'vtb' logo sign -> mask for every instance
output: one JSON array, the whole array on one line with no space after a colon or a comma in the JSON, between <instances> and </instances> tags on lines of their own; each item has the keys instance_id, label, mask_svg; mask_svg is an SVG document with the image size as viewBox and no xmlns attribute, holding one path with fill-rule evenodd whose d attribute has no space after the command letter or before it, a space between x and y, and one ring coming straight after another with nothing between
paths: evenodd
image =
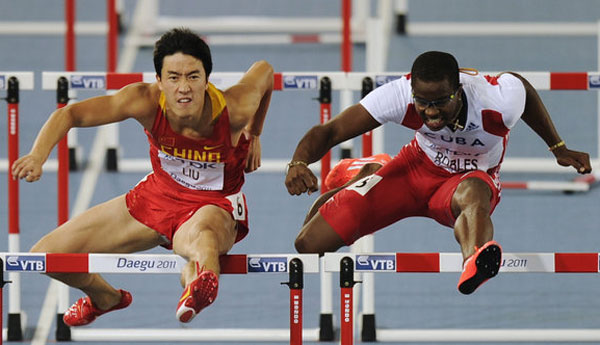
<instances>
[{"instance_id":1,"label":"'vtb' logo sign","mask_svg":"<svg viewBox=\"0 0 600 345\"><path fill-rule=\"evenodd\" d=\"M290 89L317 89L318 81L317 76L284 76L284 88Z\"/></svg>"},{"instance_id":2,"label":"'vtb' logo sign","mask_svg":"<svg viewBox=\"0 0 600 345\"><path fill-rule=\"evenodd\" d=\"M36 271L45 272L45 257L41 255L15 256L6 256L6 271Z\"/></svg>"},{"instance_id":3,"label":"'vtb' logo sign","mask_svg":"<svg viewBox=\"0 0 600 345\"><path fill-rule=\"evenodd\" d=\"M104 76L77 75L72 75L71 78L71 88L96 89L104 89L106 84Z\"/></svg>"},{"instance_id":4,"label":"'vtb' logo sign","mask_svg":"<svg viewBox=\"0 0 600 345\"><path fill-rule=\"evenodd\" d=\"M248 257L248 272L287 272L287 257Z\"/></svg>"},{"instance_id":5,"label":"'vtb' logo sign","mask_svg":"<svg viewBox=\"0 0 600 345\"><path fill-rule=\"evenodd\" d=\"M359 255L356 260L356 270L381 271L395 271L395 255Z\"/></svg>"}]
</instances>

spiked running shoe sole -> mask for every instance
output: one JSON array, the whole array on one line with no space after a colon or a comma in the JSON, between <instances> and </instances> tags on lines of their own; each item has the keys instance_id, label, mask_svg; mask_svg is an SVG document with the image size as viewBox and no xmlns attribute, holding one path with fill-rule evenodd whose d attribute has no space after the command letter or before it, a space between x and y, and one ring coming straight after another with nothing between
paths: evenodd
<instances>
[{"instance_id":1,"label":"spiked running shoe sole","mask_svg":"<svg viewBox=\"0 0 600 345\"><path fill-rule=\"evenodd\" d=\"M81 298L70 307L63 315L63 320L66 325L71 327L87 325L95 320L99 316L108 312L128 307L132 301L132 297L130 293L124 290L118 290L121 294L121 299L118 304L107 310L103 310L99 309L92 303L90 298L88 296Z\"/></svg>"},{"instance_id":2,"label":"spiked running shoe sole","mask_svg":"<svg viewBox=\"0 0 600 345\"><path fill-rule=\"evenodd\" d=\"M472 256L468 259L466 263L458 285L458 290L464 294L471 294L481 285L489 279L497 275L501 262L501 248L497 242L493 241L489 241L483 246Z\"/></svg>"},{"instance_id":3,"label":"spiked running shoe sole","mask_svg":"<svg viewBox=\"0 0 600 345\"><path fill-rule=\"evenodd\" d=\"M217 296L218 290L218 277L214 272L207 270L200 273L198 277L187 286L182 295L178 304L176 315L177 319L181 322L186 323L190 322L201 310L213 303Z\"/></svg>"}]
</instances>

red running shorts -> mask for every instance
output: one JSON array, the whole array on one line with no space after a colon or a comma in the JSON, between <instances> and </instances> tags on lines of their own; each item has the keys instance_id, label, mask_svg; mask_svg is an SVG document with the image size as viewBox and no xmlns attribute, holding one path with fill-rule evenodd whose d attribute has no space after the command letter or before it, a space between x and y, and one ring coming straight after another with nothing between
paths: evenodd
<instances>
[{"instance_id":1,"label":"red running shorts","mask_svg":"<svg viewBox=\"0 0 600 345\"><path fill-rule=\"evenodd\" d=\"M374 174L359 180L337 193L318 210L326 222L337 232L345 243L349 245L361 237L374 232L407 217L418 216L432 218L442 225L453 227L456 220L451 211L451 199L458 185L467 178L479 178L489 185L492 192L491 213L500 199L499 181L484 171L476 170L460 173L451 173L434 165L414 141L404 147L398 155Z\"/></svg>"},{"instance_id":2,"label":"red running shorts","mask_svg":"<svg viewBox=\"0 0 600 345\"><path fill-rule=\"evenodd\" d=\"M164 236L170 242L163 247L172 249L172 239L178 228L184 223L200 208L207 205L214 205L223 209L230 213L237 222L237 231L236 242L242 240L247 234L249 230L248 226L247 207L245 195L241 192L225 197L213 192L182 192L181 189L176 190L157 179L153 172L144 178L131 190L126 194L126 202L129 212L135 219Z\"/></svg>"}]
</instances>

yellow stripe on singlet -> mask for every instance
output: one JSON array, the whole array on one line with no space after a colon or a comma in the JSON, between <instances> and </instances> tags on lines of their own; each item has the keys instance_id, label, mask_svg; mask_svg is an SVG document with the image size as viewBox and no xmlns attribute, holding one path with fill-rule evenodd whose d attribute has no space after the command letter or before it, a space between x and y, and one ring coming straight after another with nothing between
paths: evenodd
<instances>
[{"instance_id":1,"label":"yellow stripe on singlet","mask_svg":"<svg viewBox=\"0 0 600 345\"><path fill-rule=\"evenodd\" d=\"M209 83L207 91L211 100L212 106L212 120L218 117L226 106L226 102L224 97L221 91L216 88L212 83Z\"/></svg>"}]
</instances>

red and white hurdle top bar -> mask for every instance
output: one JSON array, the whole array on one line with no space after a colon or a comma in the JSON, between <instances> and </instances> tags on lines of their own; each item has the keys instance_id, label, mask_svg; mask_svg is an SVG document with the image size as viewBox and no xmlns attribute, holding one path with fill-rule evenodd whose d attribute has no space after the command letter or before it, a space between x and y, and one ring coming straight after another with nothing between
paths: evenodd
<instances>
[{"instance_id":1,"label":"red and white hurdle top bar","mask_svg":"<svg viewBox=\"0 0 600 345\"><path fill-rule=\"evenodd\" d=\"M461 253L374 253L370 254L352 253L326 253L324 257L325 263L325 272L340 272L340 260L344 257L350 257L354 262L354 272L358 272L423 273L456 272L462 272L462 265L463 259ZM520 273L525 272L570 273L599 273L599 253L503 253L500 272Z\"/></svg>"},{"instance_id":2,"label":"red and white hurdle top bar","mask_svg":"<svg viewBox=\"0 0 600 345\"><path fill-rule=\"evenodd\" d=\"M92 254L84 253L72 254L50 253L0 253L0 257L4 263L4 271L9 272L69 273L148 273L152 274L161 273L179 273L187 261L178 255L170 254ZM289 273L291 259L298 258L303 262L303 273L319 273L319 256L315 254L234 254L221 256L221 274L273 273Z\"/></svg>"},{"instance_id":3,"label":"red and white hurdle top bar","mask_svg":"<svg viewBox=\"0 0 600 345\"><path fill-rule=\"evenodd\" d=\"M75 273L127 273L131 274L142 273L179 273L187 261L175 254L92 254L82 253L78 254L40 253L0 253L0 257L4 262L4 270L8 272ZM326 253L324 257L325 263L325 271L337 273L340 269L340 261L344 256L354 259L354 272L404 272L427 273L462 272L462 255L457 253L343 253ZM559 273L600 273L599 269L600 253L503 253L500 271L513 273L534 272ZM305 273L319 273L319 258L317 254L234 254L221 256L221 268L223 274L274 273L288 273L289 263L293 258L299 258L303 263Z\"/></svg>"},{"instance_id":4,"label":"red and white hurdle top bar","mask_svg":"<svg viewBox=\"0 0 600 345\"><path fill-rule=\"evenodd\" d=\"M294 90L319 89L319 79L326 76L331 79L333 90L361 90L363 77L371 77L374 81L376 87L407 74L407 72L372 73L362 72L281 72L274 75L275 89L286 91ZM130 73L82 72L43 72L42 79L42 89L47 90L56 90L58 77L67 77L71 89L105 90L115 90L136 82L146 82L150 83L156 80L155 72ZM600 90L600 72L518 72L523 76L538 90ZM243 72L215 72L210 75L210 80L217 88L225 88L234 84L241 78ZM479 72L485 75L495 75L500 72Z\"/></svg>"}]
</instances>

